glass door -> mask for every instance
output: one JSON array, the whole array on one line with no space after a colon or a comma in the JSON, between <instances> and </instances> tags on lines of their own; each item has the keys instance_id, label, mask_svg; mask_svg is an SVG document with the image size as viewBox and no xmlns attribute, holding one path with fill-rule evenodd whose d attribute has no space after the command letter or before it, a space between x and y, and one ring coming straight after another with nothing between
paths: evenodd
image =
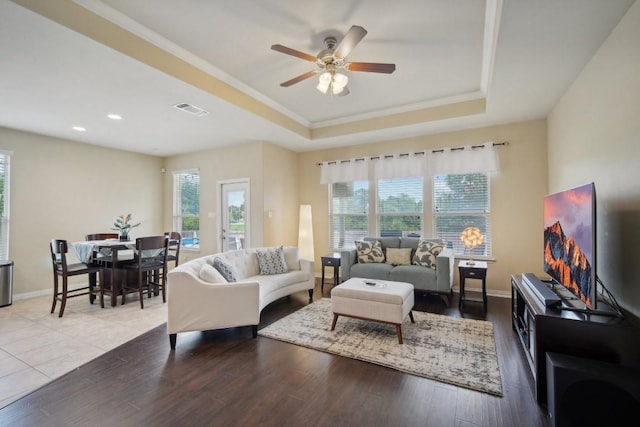
<instances>
[{"instance_id":1,"label":"glass door","mask_svg":"<svg viewBox=\"0 0 640 427\"><path fill-rule=\"evenodd\" d=\"M220 232L220 246L223 251L242 249L249 247L249 180L219 182L221 199Z\"/></svg>"}]
</instances>

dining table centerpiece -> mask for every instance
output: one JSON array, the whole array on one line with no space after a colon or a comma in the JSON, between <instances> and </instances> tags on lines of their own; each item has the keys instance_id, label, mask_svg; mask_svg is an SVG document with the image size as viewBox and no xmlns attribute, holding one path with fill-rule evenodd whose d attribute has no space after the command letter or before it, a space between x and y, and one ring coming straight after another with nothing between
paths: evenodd
<instances>
[{"instance_id":1,"label":"dining table centerpiece","mask_svg":"<svg viewBox=\"0 0 640 427\"><path fill-rule=\"evenodd\" d=\"M122 241L129 241L129 234L131 229L136 227L140 225L140 222L136 223L131 223L132 217L130 213L126 215L124 214L119 215L113 225L111 230L115 230L119 232L119 239Z\"/></svg>"}]
</instances>

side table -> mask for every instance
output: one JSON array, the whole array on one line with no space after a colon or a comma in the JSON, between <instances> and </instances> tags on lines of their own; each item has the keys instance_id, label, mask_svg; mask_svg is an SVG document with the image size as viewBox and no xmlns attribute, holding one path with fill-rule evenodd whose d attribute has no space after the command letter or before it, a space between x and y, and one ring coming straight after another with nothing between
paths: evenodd
<instances>
[{"instance_id":1,"label":"side table","mask_svg":"<svg viewBox=\"0 0 640 427\"><path fill-rule=\"evenodd\" d=\"M458 264L460 283L459 310L462 306L463 302L467 301L482 302L485 313L487 309L486 280L487 263L483 261L474 261L473 265L469 265L469 261L463 260ZM466 279L477 279L482 281L482 299L467 298L465 292L465 283Z\"/></svg>"},{"instance_id":2,"label":"side table","mask_svg":"<svg viewBox=\"0 0 640 427\"><path fill-rule=\"evenodd\" d=\"M328 255L321 257L322 268L321 285L321 290L322 292L325 281L325 267L333 267L333 286L337 286L339 283L339 271L341 260L339 252Z\"/></svg>"}]
</instances>

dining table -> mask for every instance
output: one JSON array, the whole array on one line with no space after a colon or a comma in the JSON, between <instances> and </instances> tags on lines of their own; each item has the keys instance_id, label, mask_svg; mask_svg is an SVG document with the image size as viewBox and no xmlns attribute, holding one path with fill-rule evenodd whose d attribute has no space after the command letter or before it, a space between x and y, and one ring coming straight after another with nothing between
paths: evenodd
<instances>
[{"instance_id":1,"label":"dining table","mask_svg":"<svg viewBox=\"0 0 640 427\"><path fill-rule=\"evenodd\" d=\"M109 289L111 297L111 306L117 306L117 296L121 287L121 282L126 279L126 273L119 268L119 263L134 259L134 255L136 247L136 242L128 240L124 241L117 239L107 239L105 240L93 240L74 242L70 244L80 262L87 263L95 263L102 264L105 268L103 278L109 285Z\"/></svg>"}]
</instances>

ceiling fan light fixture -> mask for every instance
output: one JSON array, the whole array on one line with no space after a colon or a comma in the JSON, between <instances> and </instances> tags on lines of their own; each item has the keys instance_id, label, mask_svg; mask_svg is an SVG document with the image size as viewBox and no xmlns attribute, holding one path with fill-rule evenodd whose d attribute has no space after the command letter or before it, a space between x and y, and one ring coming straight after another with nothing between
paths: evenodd
<instances>
[{"instance_id":1,"label":"ceiling fan light fixture","mask_svg":"<svg viewBox=\"0 0 640 427\"><path fill-rule=\"evenodd\" d=\"M317 87L318 90L323 93L326 94L330 85L331 85L332 78L331 73L327 72L325 72L320 75L319 80Z\"/></svg>"},{"instance_id":2,"label":"ceiling fan light fixture","mask_svg":"<svg viewBox=\"0 0 640 427\"><path fill-rule=\"evenodd\" d=\"M336 73L333 77L333 86L336 86L342 89L346 86L348 82L348 77L344 74L340 73Z\"/></svg>"},{"instance_id":3,"label":"ceiling fan light fixture","mask_svg":"<svg viewBox=\"0 0 640 427\"><path fill-rule=\"evenodd\" d=\"M328 91L330 87L333 95L341 93L348 82L348 77L341 73L337 73L333 71L326 71L320 75L318 84L317 89L325 95Z\"/></svg>"}]
</instances>

